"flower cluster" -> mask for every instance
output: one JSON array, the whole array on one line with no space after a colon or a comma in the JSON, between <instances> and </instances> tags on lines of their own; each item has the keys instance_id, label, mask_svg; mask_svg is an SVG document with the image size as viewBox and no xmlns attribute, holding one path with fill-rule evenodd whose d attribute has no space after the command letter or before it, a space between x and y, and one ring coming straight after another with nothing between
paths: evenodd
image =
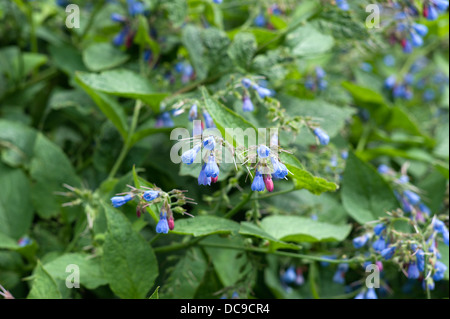
<instances>
[{"instance_id":1,"label":"flower cluster","mask_svg":"<svg viewBox=\"0 0 450 319\"><path fill-rule=\"evenodd\" d=\"M442 14L446 12L449 6L449 1L445 0L425 0L423 6L423 16L429 20L433 21L437 19L440 13L441 14Z\"/></svg>"},{"instance_id":2,"label":"flower cluster","mask_svg":"<svg viewBox=\"0 0 450 319\"><path fill-rule=\"evenodd\" d=\"M175 227L173 212L190 215L186 213L185 209L180 207L188 203L195 204L192 199L185 196L185 191L173 190L167 193L156 187L152 188L145 187L137 188L129 186L130 190L129 192L118 194L114 197L111 198L112 206L116 208L120 207L134 200L138 200L136 211L137 216L140 217L147 207L153 205L160 204L161 207L159 216L159 220L156 226L156 233L166 234Z\"/></svg>"},{"instance_id":3,"label":"flower cluster","mask_svg":"<svg viewBox=\"0 0 450 319\"><path fill-rule=\"evenodd\" d=\"M411 86L413 83L414 78L412 74L408 73L402 80L398 80L394 75L391 76L386 79L384 84L385 88L392 91L392 94L394 98L404 99L407 100L411 100L413 97L413 92L411 88Z\"/></svg>"},{"instance_id":4,"label":"flower cluster","mask_svg":"<svg viewBox=\"0 0 450 319\"><path fill-rule=\"evenodd\" d=\"M285 271L280 274L280 280L281 284L285 290L289 292L291 290L291 286L301 286L304 284L305 280L303 273L303 269L300 267L289 266Z\"/></svg>"},{"instance_id":5,"label":"flower cluster","mask_svg":"<svg viewBox=\"0 0 450 319\"><path fill-rule=\"evenodd\" d=\"M395 19L397 23L394 31L391 37L391 40L395 40L401 44L404 53L411 53L414 47L421 47L424 42L423 37L427 35L428 29L425 25L419 24L411 21L407 11L403 11L396 14Z\"/></svg>"},{"instance_id":6,"label":"flower cluster","mask_svg":"<svg viewBox=\"0 0 450 319\"><path fill-rule=\"evenodd\" d=\"M132 22L132 18L136 17L136 16L145 14L146 12L144 4L142 2L135 0L127 0L128 16L126 16L116 13L111 13L111 20L115 22L120 23L122 27L119 33L114 37L113 42L114 46L120 46L124 45L128 48L132 45L136 30L134 30ZM147 50L144 54L144 61L146 58L149 60L151 51Z\"/></svg>"}]
</instances>

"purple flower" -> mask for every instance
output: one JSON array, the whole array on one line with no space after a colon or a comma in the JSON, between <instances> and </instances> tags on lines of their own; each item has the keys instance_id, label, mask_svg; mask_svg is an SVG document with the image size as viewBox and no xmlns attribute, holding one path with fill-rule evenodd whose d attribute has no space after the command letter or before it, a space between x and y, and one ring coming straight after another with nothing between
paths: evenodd
<instances>
[{"instance_id":1,"label":"purple flower","mask_svg":"<svg viewBox=\"0 0 450 319\"><path fill-rule=\"evenodd\" d=\"M266 88L259 86L254 86L255 89L261 98L263 99L267 97L272 96L272 91Z\"/></svg>"}]
</instances>

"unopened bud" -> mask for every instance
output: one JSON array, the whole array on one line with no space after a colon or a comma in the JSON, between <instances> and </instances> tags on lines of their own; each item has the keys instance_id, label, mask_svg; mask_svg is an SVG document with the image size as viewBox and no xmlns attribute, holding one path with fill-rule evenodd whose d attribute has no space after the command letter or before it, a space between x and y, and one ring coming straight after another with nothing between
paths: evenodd
<instances>
[{"instance_id":1,"label":"unopened bud","mask_svg":"<svg viewBox=\"0 0 450 319\"><path fill-rule=\"evenodd\" d=\"M171 217L169 217L168 221L168 225L170 230L174 230L175 226L174 223L174 219L172 215Z\"/></svg>"},{"instance_id":2,"label":"unopened bud","mask_svg":"<svg viewBox=\"0 0 450 319\"><path fill-rule=\"evenodd\" d=\"M273 180L272 179L271 175L264 175L264 181L266 188L269 192L273 192L274 188Z\"/></svg>"}]
</instances>

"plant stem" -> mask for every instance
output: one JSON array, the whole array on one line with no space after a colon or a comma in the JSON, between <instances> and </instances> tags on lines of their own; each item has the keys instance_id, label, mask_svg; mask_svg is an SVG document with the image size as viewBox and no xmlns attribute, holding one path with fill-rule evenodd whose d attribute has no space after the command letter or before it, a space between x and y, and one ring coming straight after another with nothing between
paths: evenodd
<instances>
[{"instance_id":1,"label":"plant stem","mask_svg":"<svg viewBox=\"0 0 450 319\"><path fill-rule=\"evenodd\" d=\"M272 251L265 249L261 248L249 247L237 246L221 244L201 243L200 246L206 247L237 250L242 250L251 252L267 254L271 254L279 256L289 257L307 260L314 261L324 262L336 264L349 263L347 264L356 263L360 263L362 260L354 258L346 260L344 259L336 259L334 260L321 257L301 254L287 252L281 251Z\"/></svg>"},{"instance_id":2,"label":"plant stem","mask_svg":"<svg viewBox=\"0 0 450 319\"><path fill-rule=\"evenodd\" d=\"M239 204L224 216L225 218L230 219L236 214L240 211L240 209L244 207L250 200L253 193L253 191L251 191Z\"/></svg>"},{"instance_id":3,"label":"plant stem","mask_svg":"<svg viewBox=\"0 0 450 319\"><path fill-rule=\"evenodd\" d=\"M129 151L131 147L132 143L132 137L136 129L139 117L140 111L142 107L142 103L140 100L136 100L136 101L133 114L132 122L131 126L127 135L127 139L123 146L118 158L117 159L108 177L108 179L113 179L116 174Z\"/></svg>"},{"instance_id":4,"label":"plant stem","mask_svg":"<svg viewBox=\"0 0 450 319\"><path fill-rule=\"evenodd\" d=\"M184 249L188 248L194 245L202 240L206 238L207 237L198 237L200 238L196 238L185 243L176 244L174 245L170 245L159 247L153 248L153 251L156 253L166 253Z\"/></svg>"}]
</instances>

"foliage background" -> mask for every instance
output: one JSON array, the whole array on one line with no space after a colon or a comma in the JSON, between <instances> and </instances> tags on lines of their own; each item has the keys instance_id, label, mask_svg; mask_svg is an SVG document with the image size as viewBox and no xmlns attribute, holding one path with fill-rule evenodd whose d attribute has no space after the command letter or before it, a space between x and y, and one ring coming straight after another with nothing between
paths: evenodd
<instances>
[{"instance_id":1,"label":"foliage background","mask_svg":"<svg viewBox=\"0 0 450 319\"><path fill-rule=\"evenodd\" d=\"M384 163L399 171L408 161L411 182L421 190L425 202L435 214L448 215L448 82L432 101L423 101L423 89L414 88L414 97L409 101L395 98L383 87L385 79L392 74L402 78L419 58L426 56L429 62L415 78L429 78L440 72L448 77L448 13L442 14L437 21L418 20L430 28L424 45L408 55L403 53L400 45L390 45L386 39L393 22L384 15L382 29L368 29L364 26L366 1L350 1L351 11L344 11L329 1L279 1L283 15L265 14L272 28L255 27L254 18L278 1L225 1L220 5L208 0L142 1L150 13L131 18L136 35L130 48L113 46L112 41L122 26L110 19L112 13L128 14L125 1L72 1L81 7L81 29L65 28L65 9L52 0L17 0L0 2L0 283L17 298L143 298L158 295L163 298L218 298L238 293L241 298L353 298L361 286L351 284L366 276L350 240L361 233L361 226L400 206L391 186L375 169ZM275 193L249 196L250 184L244 172L222 166L219 182L210 188L196 185L199 168L170 163L170 127L155 127L160 115L182 101L200 100L219 127L228 113L232 125L288 128L294 117L314 117L331 138L329 146L319 146L306 126L280 134L281 146L295 153L285 161L294 175L287 181L275 183ZM148 181L165 190L186 189L199 205L186 207L195 219L177 216L175 230L165 237L155 234L155 222L148 213L139 219L132 204L113 209L109 198L126 190L126 185L144 185ZM245 76L264 76L276 94L274 98L254 98L255 112L243 113L240 95L229 86ZM384 263L384 298L425 298L419 283L410 291L403 289L408 280L394 263ZM332 281L337 265L323 266L321 256L334 255L352 260L344 285ZM304 86L317 65L327 70L328 89L312 92ZM304 285L287 287L280 278L291 264L301 268L306 279ZM65 288L66 265L79 264L81 271L81 289ZM178 61L192 64L196 76L185 83L173 69ZM448 270L445 281L438 283L432 297L448 297ZM174 126L191 128L187 112L173 118ZM284 116L271 122L279 100ZM390 53L397 62L389 67L382 61ZM149 63L142 58L146 48L154 55ZM448 266L448 246L440 250ZM77 188L73 198L63 184ZM144 102L137 116L135 99ZM342 151L351 152L346 162L340 155ZM74 200L74 207L61 205ZM329 164L338 156L337 166ZM30 241L21 246L24 236ZM372 69L360 67L367 62ZM161 207L151 206L155 213Z\"/></svg>"}]
</instances>

